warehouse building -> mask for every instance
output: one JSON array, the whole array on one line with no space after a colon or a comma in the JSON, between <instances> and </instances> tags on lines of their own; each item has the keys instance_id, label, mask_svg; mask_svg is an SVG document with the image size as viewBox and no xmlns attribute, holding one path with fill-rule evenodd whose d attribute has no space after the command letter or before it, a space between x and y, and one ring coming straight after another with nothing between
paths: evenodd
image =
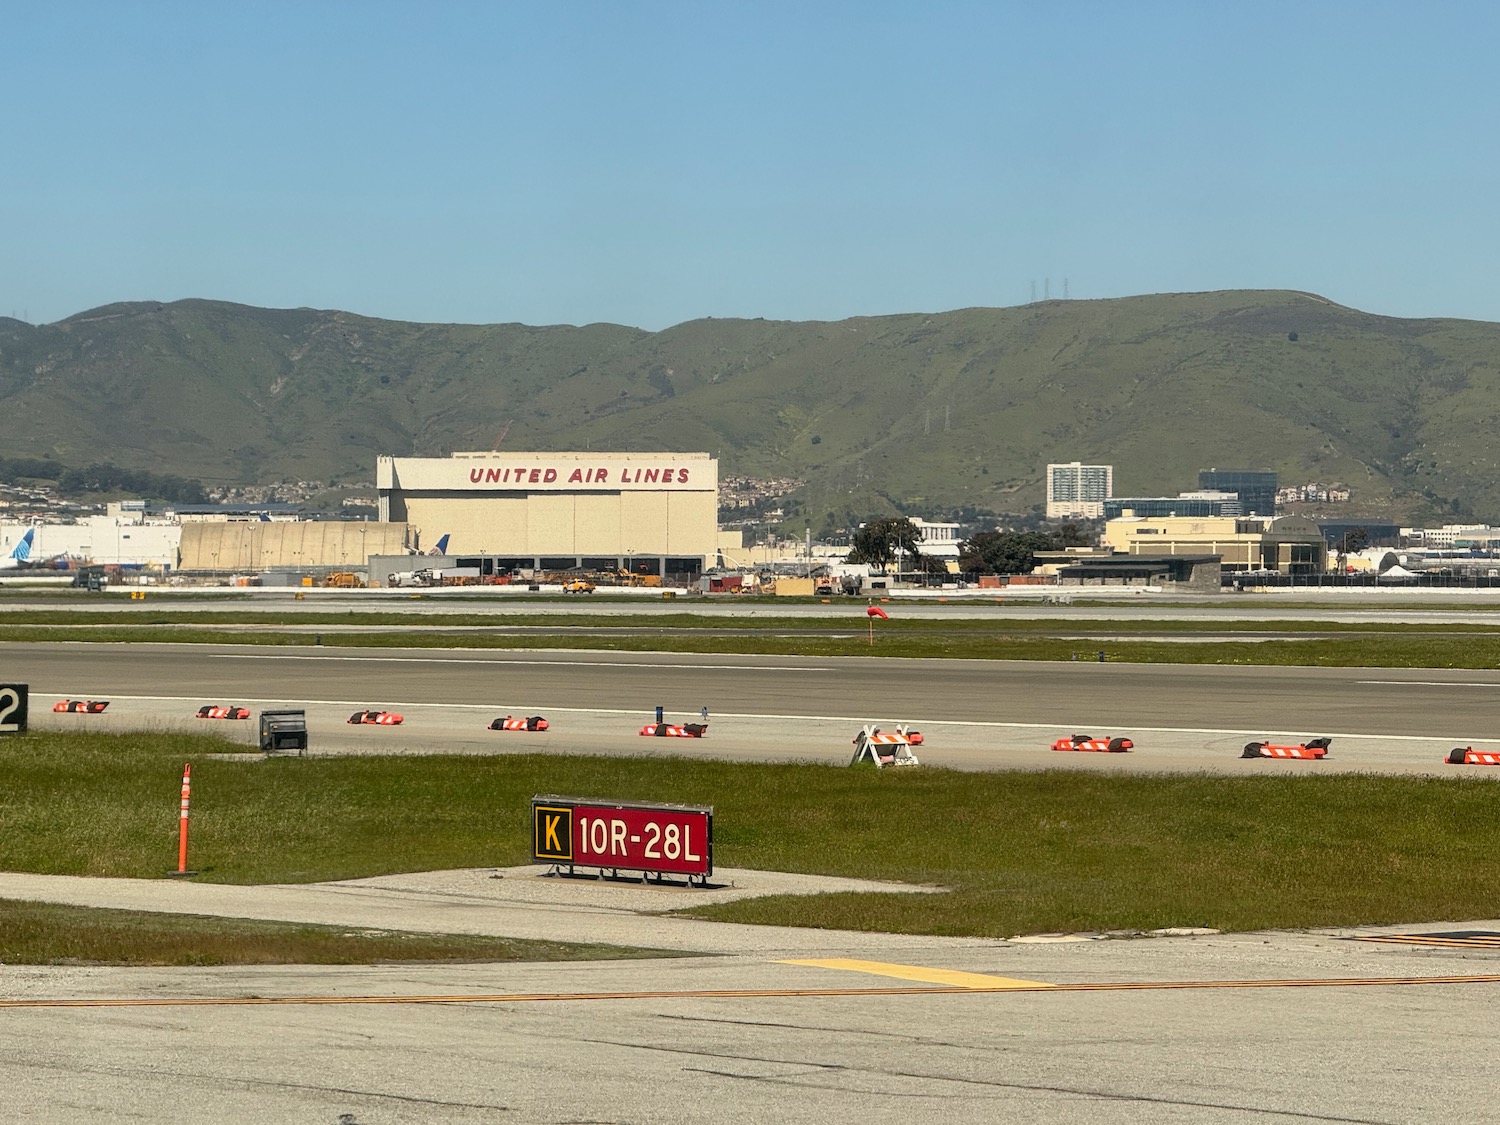
<instances>
[{"instance_id":1,"label":"warehouse building","mask_svg":"<svg viewBox=\"0 0 1500 1125\"><path fill-rule=\"evenodd\" d=\"M1136 556L1221 556L1224 572L1271 571L1292 574L1322 573L1327 567L1327 545L1316 523L1304 517L1290 515L1277 518L1263 517L1152 518L1124 517L1106 522L1103 543L1115 553Z\"/></svg>"},{"instance_id":2,"label":"warehouse building","mask_svg":"<svg viewBox=\"0 0 1500 1125\"><path fill-rule=\"evenodd\" d=\"M447 535L446 556L483 556L499 569L629 569L635 573L694 578L717 558L718 465L707 453L516 453L476 452L441 458L379 457L377 465L379 521L408 525L413 549L428 550Z\"/></svg>"}]
</instances>

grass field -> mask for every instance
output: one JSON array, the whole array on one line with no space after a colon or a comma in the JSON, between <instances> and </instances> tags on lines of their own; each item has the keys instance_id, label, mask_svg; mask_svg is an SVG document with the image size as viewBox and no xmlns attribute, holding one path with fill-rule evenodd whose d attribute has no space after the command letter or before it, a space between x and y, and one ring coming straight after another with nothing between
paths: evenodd
<instances>
[{"instance_id":1,"label":"grass field","mask_svg":"<svg viewBox=\"0 0 1500 1125\"><path fill-rule=\"evenodd\" d=\"M194 759L193 865L208 880L242 883L346 878L414 870L512 865L529 861L527 804L534 793L714 804L716 865L901 880L950 886L952 894L913 896L851 894L747 901L706 910L713 917L769 923L1001 937L1030 932L1208 926L1231 930L1486 917L1500 901L1500 858L1489 845L1500 829L1500 801L1487 781L1338 775L1311 777L1122 776L1060 772L959 773L933 769L878 771L796 764L754 765L684 759L528 756L233 760L206 757L226 746L209 736L30 734L0 741L0 870L156 877L175 859L177 791L183 759Z\"/></svg>"},{"instance_id":2,"label":"grass field","mask_svg":"<svg viewBox=\"0 0 1500 1125\"><path fill-rule=\"evenodd\" d=\"M838 603L839 616L789 616L784 599L742 599L734 604L752 611L731 616L705 612L570 613L476 612L416 613L400 609L275 611L258 608L217 609L150 608L0 609L0 626L98 627L281 626L308 628L319 626L382 626L417 631L435 629L549 630L590 629L635 630L693 630L772 633L793 630L809 633L840 633L866 625L865 603L852 600ZM1205 620L1178 617L1165 607L1160 618L1096 619L1051 616L1041 607L1019 607L1002 617L902 617L903 606L887 606L893 619L879 623L882 632L905 635L1073 632L1146 633L1254 633L1445 634L1500 635L1500 617L1493 623L1446 623L1440 626L1424 623L1369 621L1344 622L1304 618Z\"/></svg>"},{"instance_id":3,"label":"grass field","mask_svg":"<svg viewBox=\"0 0 1500 1125\"><path fill-rule=\"evenodd\" d=\"M231 964L364 964L387 962L477 962L617 959L666 955L657 952L594 944L574 944L516 939L374 930L351 930L339 927L79 907L0 899L0 964L218 965Z\"/></svg>"},{"instance_id":4,"label":"grass field","mask_svg":"<svg viewBox=\"0 0 1500 1125\"><path fill-rule=\"evenodd\" d=\"M1115 621L1048 620L1045 616L996 620L899 619L881 622L871 646L861 607L851 603L849 619L775 617L775 605L765 606L766 616L724 618L686 612L611 616L447 613L421 616L401 612L147 611L130 612L33 610L0 612L0 641L36 643L61 641L252 644L270 646L320 645L349 648L426 647L491 649L558 648L613 651L1020 660L1104 659L1140 663L1369 667L1489 668L1500 665L1500 628L1479 624L1429 625L1394 623L1341 623L1299 620L1208 622L1174 619ZM338 627L371 628L373 632L335 632Z\"/></svg>"}]
</instances>

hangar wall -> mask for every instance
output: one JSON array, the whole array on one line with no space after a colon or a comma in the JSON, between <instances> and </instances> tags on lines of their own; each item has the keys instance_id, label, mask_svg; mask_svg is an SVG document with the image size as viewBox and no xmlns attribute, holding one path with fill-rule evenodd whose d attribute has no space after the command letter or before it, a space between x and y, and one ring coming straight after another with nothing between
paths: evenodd
<instances>
[{"instance_id":1,"label":"hangar wall","mask_svg":"<svg viewBox=\"0 0 1500 1125\"><path fill-rule=\"evenodd\" d=\"M343 521L267 522L191 522L181 527L181 569L189 570L250 571L299 566L363 568L370 554L404 554L407 529L405 524Z\"/></svg>"},{"instance_id":2,"label":"hangar wall","mask_svg":"<svg viewBox=\"0 0 1500 1125\"><path fill-rule=\"evenodd\" d=\"M447 458L380 458L376 470L382 518L409 523L419 548L430 549L444 534L450 537L446 554L548 557L610 557L641 556L713 558L717 549L717 462L706 453L579 453L531 454L459 453Z\"/></svg>"}]
</instances>

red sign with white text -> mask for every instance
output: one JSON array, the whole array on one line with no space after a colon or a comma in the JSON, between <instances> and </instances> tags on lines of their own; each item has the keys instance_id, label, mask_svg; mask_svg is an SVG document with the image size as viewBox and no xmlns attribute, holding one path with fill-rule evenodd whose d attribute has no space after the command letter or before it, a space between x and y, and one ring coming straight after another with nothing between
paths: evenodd
<instances>
[{"instance_id":1,"label":"red sign with white text","mask_svg":"<svg viewBox=\"0 0 1500 1125\"><path fill-rule=\"evenodd\" d=\"M540 796L532 798L534 858L539 862L707 877L712 871L712 807L653 804L621 804L563 797Z\"/></svg>"}]
</instances>

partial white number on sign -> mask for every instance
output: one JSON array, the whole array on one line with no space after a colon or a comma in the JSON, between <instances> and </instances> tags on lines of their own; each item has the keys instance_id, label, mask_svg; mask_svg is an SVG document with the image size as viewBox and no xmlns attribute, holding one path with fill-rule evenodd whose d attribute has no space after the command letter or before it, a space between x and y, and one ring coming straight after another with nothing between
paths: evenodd
<instances>
[{"instance_id":1,"label":"partial white number on sign","mask_svg":"<svg viewBox=\"0 0 1500 1125\"><path fill-rule=\"evenodd\" d=\"M17 733L25 730L26 712L26 698L25 689L14 685L0 685L0 733Z\"/></svg>"}]
</instances>

